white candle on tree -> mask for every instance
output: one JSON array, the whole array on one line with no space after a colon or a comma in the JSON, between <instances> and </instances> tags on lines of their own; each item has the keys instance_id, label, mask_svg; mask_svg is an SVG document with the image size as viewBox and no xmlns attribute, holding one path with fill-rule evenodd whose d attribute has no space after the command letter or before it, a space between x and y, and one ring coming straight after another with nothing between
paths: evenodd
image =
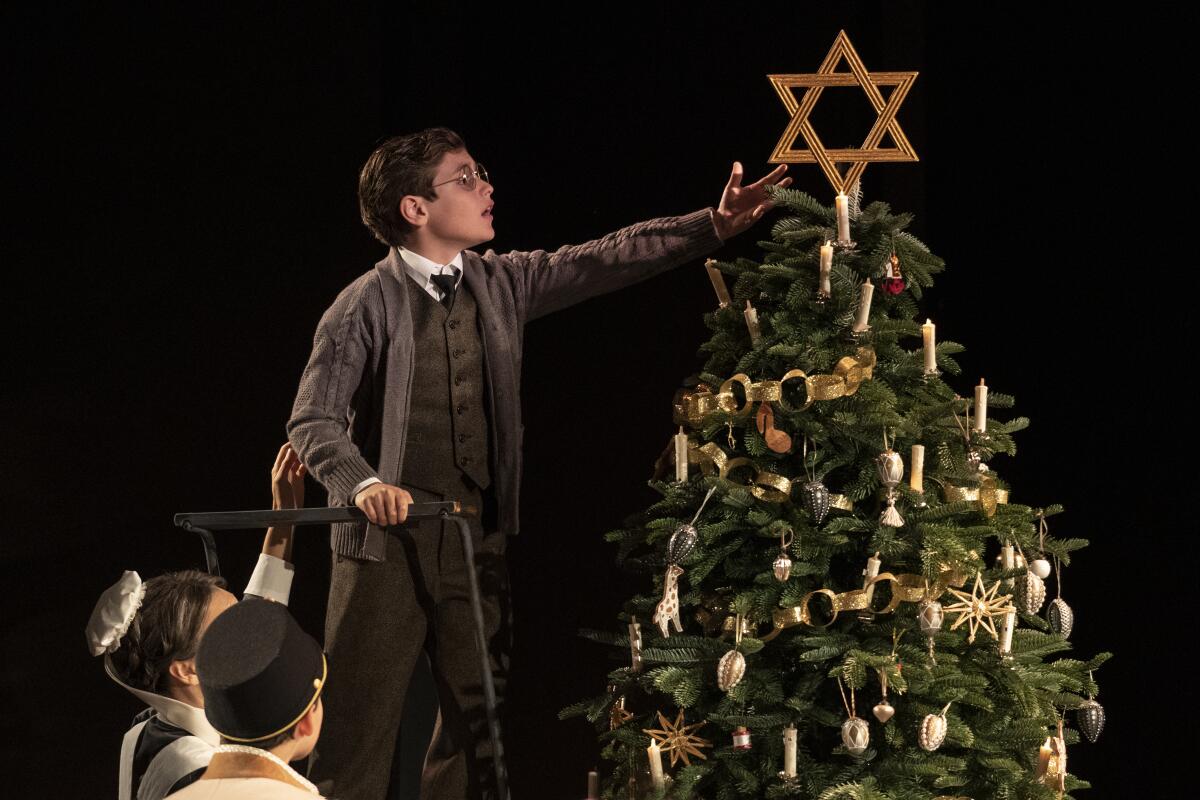
<instances>
[{"instance_id":1,"label":"white candle on tree","mask_svg":"<svg viewBox=\"0 0 1200 800\"><path fill-rule=\"evenodd\" d=\"M589 771L587 778L587 796L586 800L599 800L599 784L598 773L595 771Z\"/></svg>"},{"instance_id":2,"label":"white candle on tree","mask_svg":"<svg viewBox=\"0 0 1200 800\"><path fill-rule=\"evenodd\" d=\"M674 437L676 470L676 481L685 482L688 480L688 437L681 425L679 431Z\"/></svg>"},{"instance_id":3,"label":"white candle on tree","mask_svg":"<svg viewBox=\"0 0 1200 800\"><path fill-rule=\"evenodd\" d=\"M665 781L662 764L661 749L656 741L652 740L647 752L649 762L652 784L655 789L662 789L665 785Z\"/></svg>"},{"instance_id":4,"label":"white candle on tree","mask_svg":"<svg viewBox=\"0 0 1200 800\"><path fill-rule=\"evenodd\" d=\"M723 274L720 269L715 266L715 260L710 259L706 262L705 266L719 301L719 307L724 308L730 305L731 300Z\"/></svg>"},{"instance_id":5,"label":"white candle on tree","mask_svg":"<svg viewBox=\"0 0 1200 800\"><path fill-rule=\"evenodd\" d=\"M822 295L827 296L831 296L831 286L830 279L833 254L833 248L831 242L827 241L820 249L819 290Z\"/></svg>"},{"instance_id":6,"label":"white candle on tree","mask_svg":"<svg viewBox=\"0 0 1200 800\"><path fill-rule=\"evenodd\" d=\"M869 557L864 574L863 588L865 589L868 603L873 599L874 586L870 582L879 575L881 564L880 553L876 552L873 556Z\"/></svg>"},{"instance_id":7,"label":"white candle on tree","mask_svg":"<svg viewBox=\"0 0 1200 800\"><path fill-rule=\"evenodd\" d=\"M923 472L925 453L925 446L917 444L912 446L910 462L910 487L914 492L923 493Z\"/></svg>"},{"instance_id":8,"label":"white candle on tree","mask_svg":"<svg viewBox=\"0 0 1200 800\"><path fill-rule=\"evenodd\" d=\"M1002 626L999 648L1001 655L1008 655L1011 651L1013 633L1016 623L1016 612L1012 611L1005 615ZM1006 570L1011 570L1015 568L1015 549L1011 543L1005 542L1001 549L1001 565ZM1005 587L1011 587L1014 581L1008 578L1005 582Z\"/></svg>"},{"instance_id":9,"label":"white candle on tree","mask_svg":"<svg viewBox=\"0 0 1200 800\"><path fill-rule=\"evenodd\" d=\"M936 338L935 334L936 326L927 318L927 322L921 326L922 332L924 352L924 373L931 374L937 372L936 357Z\"/></svg>"},{"instance_id":10,"label":"white candle on tree","mask_svg":"<svg viewBox=\"0 0 1200 800\"><path fill-rule=\"evenodd\" d=\"M838 229L838 238L839 244L849 244L851 240L848 210L848 196L843 192L839 192L835 201Z\"/></svg>"},{"instance_id":11,"label":"white candle on tree","mask_svg":"<svg viewBox=\"0 0 1200 800\"><path fill-rule=\"evenodd\" d=\"M744 315L748 330L753 344L757 345L761 338L761 332L756 309L754 309L749 300L747 300Z\"/></svg>"},{"instance_id":12,"label":"white candle on tree","mask_svg":"<svg viewBox=\"0 0 1200 800\"><path fill-rule=\"evenodd\" d=\"M985 383L983 378L981 378L980 384L975 387L975 410L974 429L982 433L987 431L987 406L988 388Z\"/></svg>"},{"instance_id":13,"label":"white candle on tree","mask_svg":"<svg viewBox=\"0 0 1200 800\"><path fill-rule=\"evenodd\" d=\"M860 293L857 317L852 330L858 334L870 328L868 323L874 287L869 278L860 286Z\"/></svg>"},{"instance_id":14,"label":"white candle on tree","mask_svg":"<svg viewBox=\"0 0 1200 800\"><path fill-rule=\"evenodd\" d=\"M785 776L790 777L796 777L797 773L796 769L797 757L797 730L794 724L790 724L784 729L783 736L784 748L783 771Z\"/></svg>"}]
</instances>

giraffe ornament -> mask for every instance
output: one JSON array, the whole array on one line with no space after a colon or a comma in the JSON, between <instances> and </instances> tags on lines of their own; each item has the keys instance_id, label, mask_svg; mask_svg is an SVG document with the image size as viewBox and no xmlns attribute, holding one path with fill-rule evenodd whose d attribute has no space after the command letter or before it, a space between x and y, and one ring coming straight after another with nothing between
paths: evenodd
<instances>
[{"instance_id":1,"label":"giraffe ornament","mask_svg":"<svg viewBox=\"0 0 1200 800\"><path fill-rule=\"evenodd\" d=\"M658 627L664 639L669 637L669 625L673 622L676 632L681 634L682 628L679 614L678 577L685 573L683 569L674 564L669 564L664 576L663 595L662 599L657 605L652 620Z\"/></svg>"},{"instance_id":2,"label":"giraffe ornament","mask_svg":"<svg viewBox=\"0 0 1200 800\"><path fill-rule=\"evenodd\" d=\"M715 484L708 491L690 523L680 525L673 534L669 542L667 552L667 569L664 576L662 600L657 604L652 620L658 627L663 638L669 638L669 626L672 622L677 633L682 633L678 592L678 578L685 572L677 563L687 558L695 548L699 538L695 525L706 505L716 489Z\"/></svg>"}]
</instances>

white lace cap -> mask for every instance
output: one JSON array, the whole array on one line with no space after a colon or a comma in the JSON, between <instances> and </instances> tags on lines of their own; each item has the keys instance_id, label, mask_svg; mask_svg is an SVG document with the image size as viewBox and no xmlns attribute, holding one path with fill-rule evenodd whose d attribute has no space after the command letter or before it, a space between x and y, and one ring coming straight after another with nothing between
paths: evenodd
<instances>
[{"instance_id":1,"label":"white lace cap","mask_svg":"<svg viewBox=\"0 0 1200 800\"><path fill-rule=\"evenodd\" d=\"M121 638L126 634L142 603L145 588L137 572L126 570L118 581L102 594L91 615L85 631L88 647L93 656L98 656L113 652L118 648Z\"/></svg>"}]
</instances>

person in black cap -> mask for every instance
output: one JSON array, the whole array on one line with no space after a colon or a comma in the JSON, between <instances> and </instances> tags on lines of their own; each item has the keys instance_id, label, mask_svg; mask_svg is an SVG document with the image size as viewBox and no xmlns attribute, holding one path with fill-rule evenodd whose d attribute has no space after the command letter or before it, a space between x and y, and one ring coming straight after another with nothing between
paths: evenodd
<instances>
[{"instance_id":1,"label":"person in black cap","mask_svg":"<svg viewBox=\"0 0 1200 800\"><path fill-rule=\"evenodd\" d=\"M319 738L323 716L321 694L327 681L327 661L318 643L301 629L283 605L260 599L246 599L215 618L202 640L195 662L209 722L220 735L222 744L215 749L208 767L199 780L169 797L179 800L232 800L239 798L282 800L320 796L317 788L288 765L308 756Z\"/></svg>"}]
</instances>

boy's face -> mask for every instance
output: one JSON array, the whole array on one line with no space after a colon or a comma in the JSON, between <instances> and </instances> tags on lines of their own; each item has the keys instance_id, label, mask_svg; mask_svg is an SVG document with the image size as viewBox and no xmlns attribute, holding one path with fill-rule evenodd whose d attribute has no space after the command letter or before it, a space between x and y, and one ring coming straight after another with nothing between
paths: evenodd
<instances>
[{"instance_id":1,"label":"boy's face","mask_svg":"<svg viewBox=\"0 0 1200 800\"><path fill-rule=\"evenodd\" d=\"M469 173L477 168L476 162L465 149L445 153L437 168L434 179L436 200L425 200L427 219L422 235L454 249L466 249L491 240L495 234L492 226L493 186L480 178L474 180L474 188L468 189L459 179L465 170Z\"/></svg>"}]
</instances>

